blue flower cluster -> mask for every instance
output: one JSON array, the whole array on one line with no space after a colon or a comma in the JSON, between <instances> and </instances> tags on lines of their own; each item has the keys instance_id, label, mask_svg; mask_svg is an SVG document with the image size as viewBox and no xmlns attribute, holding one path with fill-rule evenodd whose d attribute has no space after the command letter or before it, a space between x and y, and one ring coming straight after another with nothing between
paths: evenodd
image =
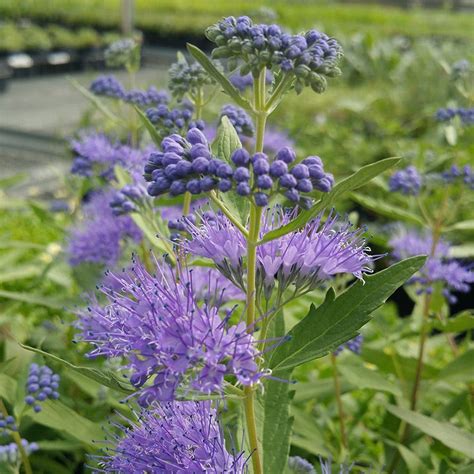
<instances>
[{"instance_id":1,"label":"blue flower cluster","mask_svg":"<svg viewBox=\"0 0 474 474\"><path fill-rule=\"evenodd\" d=\"M440 108L436 113L435 117L437 121L442 122L446 122L451 120L458 116L461 120L464 125L474 125L474 108Z\"/></svg>"},{"instance_id":2,"label":"blue flower cluster","mask_svg":"<svg viewBox=\"0 0 474 474\"><path fill-rule=\"evenodd\" d=\"M15 421L14 417L10 415L9 415L5 417L0 411L0 435L5 434L9 431L16 431L18 430Z\"/></svg>"},{"instance_id":3,"label":"blue flower cluster","mask_svg":"<svg viewBox=\"0 0 474 474\"><path fill-rule=\"evenodd\" d=\"M205 126L204 122L201 120L192 120L194 106L189 101L183 101L180 106L173 109L170 109L167 105L163 104L158 105L156 108L148 108L146 111L146 116L155 127L160 135L163 137L170 134L183 132L191 128L196 128L203 130Z\"/></svg>"},{"instance_id":4,"label":"blue flower cluster","mask_svg":"<svg viewBox=\"0 0 474 474\"><path fill-rule=\"evenodd\" d=\"M236 131L239 136L243 136L252 137L255 132L254 124L250 116L246 113L244 109L230 104L228 104L223 106L220 112L220 117L219 122L223 115L227 117L234 127Z\"/></svg>"},{"instance_id":5,"label":"blue flower cluster","mask_svg":"<svg viewBox=\"0 0 474 474\"><path fill-rule=\"evenodd\" d=\"M452 183L457 181L461 181L471 189L474 189L474 171L470 165L465 165L461 170L457 165L453 165L450 169L442 174L443 180L448 183Z\"/></svg>"},{"instance_id":6,"label":"blue flower cluster","mask_svg":"<svg viewBox=\"0 0 474 474\"><path fill-rule=\"evenodd\" d=\"M232 165L212 155L209 143L201 131L195 128L189 131L186 139L176 134L166 137L162 142L162 152L152 153L145 167L145 179L150 182L148 189L149 196L157 196L168 192L173 196L181 195L187 191L194 195L216 190L223 192L234 190L239 195L253 197L256 205L263 207L267 205L272 194L281 193L289 200L307 207L312 201L300 194L310 193L315 189L325 193L330 191L334 182L332 174L325 173L321 159L316 156L309 156L300 163L295 165L296 155L292 149L286 147L279 150L271 163L266 154L258 152L252 156L243 148L235 150L231 157Z\"/></svg>"},{"instance_id":7,"label":"blue flower cluster","mask_svg":"<svg viewBox=\"0 0 474 474\"><path fill-rule=\"evenodd\" d=\"M112 67L119 67L124 66L131 62L133 58L132 57L134 53L138 48L138 44L134 40L130 38L124 38L113 43L105 50L104 55L105 61L107 66Z\"/></svg>"},{"instance_id":8,"label":"blue flower cluster","mask_svg":"<svg viewBox=\"0 0 474 474\"><path fill-rule=\"evenodd\" d=\"M110 207L112 208L112 212L115 216L119 216L133 212L138 210L137 204L142 200L144 196L144 192L139 186L131 184L126 184L121 190L116 192L113 196L110 202Z\"/></svg>"},{"instance_id":9,"label":"blue flower cluster","mask_svg":"<svg viewBox=\"0 0 474 474\"><path fill-rule=\"evenodd\" d=\"M342 352L345 348L358 355L361 353L362 346L363 340L363 336L362 334L358 334L357 336L338 347L334 352L334 355L337 355Z\"/></svg>"},{"instance_id":10,"label":"blue flower cluster","mask_svg":"<svg viewBox=\"0 0 474 474\"><path fill-rule=\"evenodd\" d=\"M278 25L254 24L251 19L245 16L236 18L228 17L209 27L206 31L206 37L218 46L212 52L213 58L225 58L235 61L243 60L243 64L240 68L240 73L244 75L250 72L255 76L265 67L269 69L277 68L284 72L293 74L296 80L295 88L298 93L306 86L310 86L313 90L319 93L325 90L327 83L325 76L332 77L339 75L340 71L337 64L342 55L342 49L336 40L316 30L310 30L304 34L294 35L283 32Z\"/></svg>"},{"instance_id":11,"label":"blue flower cluster","mask_svg":"<svg viewBox=\"0 0 474 474\"><path fill-rule=\"evenodd\" d=\"M47 365L41 366L33 362L30 366L26 387L26 391L28 394L25 398L25 404L32 406L35 412L41 412L41 407L40 403L45 401L47 399L59 399L59 392L57 391L59 387L60 378L59 374L55 374Z\"/></svg>"},{"instance_id":12,"label":"blue flower cluster","mask_svg":"<svg viewBox=\"0 0 474 474\"><path fill-rule=\"evenodd\" d=\"M169 76L170 78L168 86L173 96L180 100L187 94L189 94L196 97L204 86L215 84L215 82L208 74L200 64L193 60L189 60L181 54L178 58L177 62L173 63L169 69ZM221 68L220 64L216 63L214 65L219 69Z\"/></svg>"},{"instance_id":13,"label":"blue flower cluster","mask_svg":"<svg viewBox=\"0 0 474 474\"><path fill-rule=\"evenodd\" d=\"M17 465L20 461L21 456L20 456L17 444L13 442L5 445L0 445L0 463L8 463L12 465ZM39 450L39 445L35 442L30 443L26 440L22 438L21 443L27 455L29 455L38 450Z\"/></svg>"},{"instance_id":14,"label":"blue flower cluster","mask_svg":"<svg viewBox=\"0 0 474 474\"><path fill-rule=\"evenodd\" d=\"M167 92L158 90L155 86L150 86L146 91L138 89L127 90L115 76L111 75L100 75L90 84L90 89L92 93L98 96L103 96L120 100L129 103L143 107L153 105L167 104L169 101L169 96Z\"/></svg>"},{"instance_id":15,"label":"blue flower cluster","mask_svg":"<svg viewBox=\"0 0 474 474\"><path fill-rule=\"evenodd\" d=\"M422 178L415 166L409 166L402 170L398 171L392 175L389 181L389 188L391 192L399 192L406 195L418 195L420 191L422 184Z\"/></svg>"},{"instance_id":16,"label":"blue flower cluster","mask_svg":"<svg viewBox=\"0 0 474 474\"><path fill-rule=\"evenodd\" d=\"M242 92L253 85L254 82L252 74L250 73L243 75L239 73L233 73L229 78L230 82L240 91ZM266 73L266 84L271 84L273 80L273 75L271 71L267 70Z\"/></svg>"}]
</instances>

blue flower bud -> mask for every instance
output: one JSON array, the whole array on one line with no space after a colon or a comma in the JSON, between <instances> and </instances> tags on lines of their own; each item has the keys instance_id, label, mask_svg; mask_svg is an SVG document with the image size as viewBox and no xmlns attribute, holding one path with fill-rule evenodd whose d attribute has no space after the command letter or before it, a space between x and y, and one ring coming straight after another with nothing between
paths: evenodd
<instances>
[{"instance_id":1,"label":"blue flower bud","mask_svg":"<svg viewBox=\"0 0 474 474\"><path fill-rule=\"evenodd\" d=\"M176 165L176 175L179 177L186 177L191 171L192 173L192 163L184 159L179 161Z\"/></svg>"},{"instance_id":2,"label":"blue flower bud","mask_svg":"<svg viewBox=\"0 0 474 474\"><path fill-rule=\"evenodd\" d=\"M288 167L287 165L284 161L276 159L270 166L270 175L274 177L280 177L284 175L288 172Z\"/></svg>"},{"instance_id":3,"label":"blue flower bud","mask_svg":"<svg viewBox=\"0 0 474 474\"><path fill-rule=\"evenodd\" d=\"M268 205L268 195L264 193L260 192L258 192L254 194L255 204L260 207L264 207L264 206Z\"/></svg>"},{"instance_id":4,"label":"blue flower bud","mask_svg":"<svg viewBox=\"0 0 474 474\"><path fill-rule=\"evenodd\" d=\"M240 148L234 151L231 156L232 163L233 162L236 166L240 166L240 167L249 165L250 160L250 156L246 149Z\"/></svg>"},{"instance_id":5,"label":"blue flower bud","mask_svg":"<svg viewBox=\"0 0 474 474\"><path fill-rule=\"evenodd\" d=\"M191 194L196 195L201 193L201 189L200 180L196 179L192 179L187 183L186 188Z\"/></svg>"},{"instance_id":6,"label":"blue flower bud","mask_svg":"<svg viewBox=\"0 0 474 474\"><path fill-rule=\"evenodd\" d=\"M42 409L40 405L38 404L34 405L33 408L34 412L38 413L41 412Z\"/></svg>"},{"instance_id":7,"label":"blue flower bud","mask_svg":"<svg viewBox=\"0 0 474 474\"><path fill-rule=\"evenodd\" d=\"M311 165L307 167L309 172L310 177L316 180L319 180L325 177L326 175L323 169L318 165Z\"/></svg>"},{"instance_id":8,"label":"blue flower bud","mask_svg":"<svg viewBox=\"0 0 474 474\"><path fill-rule=\"evenodd\" d=\"M293 188L296 186L297 182L296 178L292 175L288 173L285 173L279 180L279 182L282 187L289 188Z\"/></svg>"},{"instance_id":9,"label":"blue flower bud","mask_svg":"<svg viewBox=\"0 0 474 474\"><path fill-rule=\"evenodd\" d=\"M294 177L298 179L302 179L309 178L310 176L308 168L305 164L298 164L292 168L291 173Z\"/></svg>"},{"instance_id":10,"label":"blue flower bud","mask_svg":"<svg viewBox=\"0 0 474 474\"><path fill-rule=\"evenodd\" d=\"M256 181L256 185L258 188L265 189L271 189L273 185L273 181L271 177L268 175L261 175L257 177Z\"/></svg>"},{"instance_id":11,"label":"blue flower bud","mask_svg":"<svg viewBox=\"0 0 474 474\"><path fill-rule=\"evenodd\" d=\"M323 164L321 158L318 156L309 156L303 160L302 163L309 167L314 165L318 166L322 168L323 166Z\"/></svg>"},{"instance_id":12,"label":"blue flower bud","mask_svg":"<svg viewBox=\"0 0 474 474\"><path fill-rule=\"evenodd\" d=\"M29 395L25 397L25 403L28 405L33 405L35 401L35 398L33 396Z\"/></svg>"},{"instance_id":13,"label":"blue flower bud","mask_svg":"<svg viewBox=\"0 0 474 474\"><path fill-rule=\"evenodd\" d=\"M232 187L232 181L228 179L221 179L218 185L218 189L222 192L226 192L230 190Z\"/></svg>"},{"instance_id":14,"label":"blue flower bud","mask_svg":"<svg viewBox=\"0 0 474 474\"><path fill-rule=\"evenodd\" d=\"M311 180L305 178L298 180L296 187L296 189L302 192L308 193L312 191L313 189L313 185L311 181Z\"/></svg>"},{"instance_id":15,"label":"blue flower bud","mask_svg":"<svg viewBox=\"0 0 474 474\"><path fill-rule=\"evenodd\" d=\"M322 192L328 192L331 190L332 186L331 182L330 181L327 177L325 177L320 180L313 183L315 188L321 191Z\"/></svg>"},{"instance_id":16,"label":"blue flower bud","mask_svg":"<svg viewBox=\"0 0 474 474\"><path fill-rule=\"evenodd\" d=\"M208 159L212 158L208 147L205 145L199 143L197 144L192 146L189 153L191 157L192 161L193 160L199 157L203 157Z\"/></svg>"},{"instance_id":17,"label":"blue flower bud","mask_svg":"<svg viewBox=\"0 0 474 474\"><path fill-rule=\"evenodd\" d=\"M172 180L176 178L176 165L174 164L168 164L164 170L164 172L165 176L169 179Z\"/></svg>"},{"instance_id":18,"label":"blue flower bud","mask_svg":"<svg viewBox=\"0 0 474 474\"><path fill-rule=\"evenodd\" d=\"M186 183L182 180L176 180L171 183L170 190L170 194L174 196L180 195L185 193L186 191Z\"/></svg>"},{"instance_id":19,"label":"blue flower bud","mask_svg":"<svg viewBox=\"0 0 474 474\"><path fill-rule=\"evenodd\" d=\"M233 175L233 171L232 167L228 164L226 163L222 163L217 169L216 173L218 177L223 178L227 178L232 176Z\"/></svg>"},{"instance_id":20,"label":"blue flower bud","mask_svg":"<svg viewBox=\"0 0 474 474\"><path fill-rule=\"evenodd\" d=\"M261 175L268 174L269 170L270 170L270 166L267 159L261 158L257 158L253 163L253 169L255 174L257 175Z\"/></svg>"},{"instance_id":21,"label":"blue flower bud","mask_svg":"<svg viewBox=\"0 0 474 474\"><path fill-rule=\"evenodd\" d=\"M249 184L246 182L241 182L237 185L236 190L237 194L238 194L241 196L248 196L251 192L251 190Z\"/></svg>"},{"instance_id":22,"label":"blue flower bud","mask_svg":"<svg viewBox=\"0 0 474 474\"><path fill-rule=\"evenodd\" d=\"M170 182L168 179L164 178L160 178L148 185L147 191L150 196L157 196L169 190Z\"/></svg>"},{"instance_id":23,"label":"blue flower bud","mask_svg":"<svg viewBox=\"0 0 474 474\"><path fill-rule=\"evenodd\" d=\"M200 185L203 192L207 192L215 188L216 182L213 178L208 176L209 177L204 177L204 178L200 180Z\"/></svg>"},{"instance_id":24,"label":"blue flower bud","mask_svg":"<svg viewBox=\"0 0 474 474\"><path fill-rule=\"evenodd\" d=\"M198 174L205 174L208 172L209 160L203 157L197 157L192 163L192 171Z\"/></svg>"},{"instance_id":25,"label":"blue flower bud","mask_svg":"<svg viewBox=\"0 0 474 474\"><path fill-rule=\"evenodd\" d=\"M279 160L283 161L288 164L292 163L296 158L296 156L295 151L288 147L284 147L278 151L275 157L275 160Z\"/></svg>"},{"instance_id":26,"label":"blue flower bud","mask_svg":"<svg viewBox=\"0 0 474 474\"><path fill-rule=\"evenodd\" d=\"M233 176L236 181L241 182L248 181L250 177L249 171L247 168L243 167L238 167L235 171Z\"/></svg>"},{"instance_id":27,"label":"blue flower bud","mask_svg":"<svg viewBox=\"0 0 474 474\"><path fill-rule=\"evenodd\" d=\"M300 198L298 191L297 191L294 189L288 189L284 194L289 200L294 202L298 202Z\"/></svg>"},{"instance_id":28,"label":"blue flower bud","mask_svg":"<svg viewBox=\"0 0 474 474\"><path fill-rule=\"evenodd\" d=\"M198 144L208 145L208 142L205 136L199 129L195 128L191 128L187 133L187 137L188 141L193 145Z\"/></svg>"}]
</instances>

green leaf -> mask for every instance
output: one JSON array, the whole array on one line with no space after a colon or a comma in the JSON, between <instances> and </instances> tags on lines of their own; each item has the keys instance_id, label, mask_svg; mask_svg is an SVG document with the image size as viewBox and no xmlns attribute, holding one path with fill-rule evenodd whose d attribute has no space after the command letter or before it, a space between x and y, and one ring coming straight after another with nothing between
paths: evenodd
<instances>
[{"instance_id":1,"label":"green leaf","mask_svg":"<svg viewBox=\"0 0 474 474\"><path fill-rule=\"evenodd\" d=\"M385 378L382 374L375 370L370 369L362 365L348 364L349 365L338 364L338 368L344 377L346 379L352 384L359 389L371 389L373 390L391 393L396 396L402 396L401 388L395 385Z\"/></svg>"},{"instance_id":2,"label":"green leaf","mask_svg":"<svg viewBox=\"0 0 474 474\"><path fill-rule=\"evenodd\" d=\"M213 147L218 157L222 158L228 162L231 162L230 158L233 152L237 149L242 148L242 145L238 135L234 127L226 115L222 116L220 125L217 131L217 135L215 141L214 139Z\"/></svg>"},{"instance_id":3,"label":"green leaf","mask_svg":"<svg viewBox=\"0 0 474 474\"><path fill-rule=\"evenodd\" d=\"M72 451L81 449L84 447L81 443L74 441L70 441L58 439L59 440L49 440L39 441L38 444L41 451Z\"/></svg>"},{"instance_id":4,"label":"green leaf","mask_svg":"<svg viewBox=\"0 0 474 474\"><path fill-rule=\"evenodd\" d=\"M325 193L323 196L311 209L302 211L297 217L287 224L275 230L268 232L259 243L265 243L302 227L310 220L314 218L318 213L327 208L333 206L334 202L343 195L360 187L367 183L376 176L398 163L400 158L388 158L360 168L357 172L337 183L329 193Z\"/></svg>"},{"instance_id":5,"label":"green leaf","mask_svg":"<svg viewBox=\"0 0 474 474\"><path fill-rule=\"evenodd\" d=\"M103 440L105 434L99 425L84 417L78 414L70 408L58 400L54 401L48 400L42 403L42 409L40 413L35 413L31 410L25 413L29 418L35 422L64 433L85 444L94 446L94 441Z\"/></svg>"},{"instance_id":6,"label":"green leaf","mask_svg":"<svg viewBox=\"0 0 474 474\"><path fill-rule=\"evenodd\" d=\"M51 298L40 295L36 295L31 293L13 292L15 291L0 290L0 298L10 299L26 303L48 307L54 309L62 309L68 303L65 301L61 301Z\"/></svg>"},{"instance_id":7,"label":"green leaf","mask_svg":"<svg viewBox=\"0 0 474 474\"><path fill-rule=\"evenodd\" d=\"M452 258L470 258L474 257L474 244L461 244L463 245L459 245L450 247L449 252L449 256Z\"/></svg>"},{"instance_id":8,"label":"green leaf","mask_svg":"<svg viewBox=\"0 0 474 474\"><path fill-rule=\"evenodd\" d=\"M34 277L40 274L41 269L37 266L29 265L23 265L21 266L17 266L9 270L2 270L2 273L0 273L0 283L30 278Z\"/></svg>"},{"instance_id":9,"label":"green leaf","mask_svg":"<svg viewBox=\"0 0 474 474\"><path fill-rule=\"evenodd\" d=\"M224 91L226 93L241 107L247 110L252 110L252 106L248 100L241 96L239 92L233 85L214 65L204 52L197 47L187 42L187 47L188 51L201 66L206 70L208 74L220 84Z\"/></svg>"},{"instance_id":10,"label":"green leaf","mask_svg":"<svg viewBox=\"0 0 474 474\"><path fill-rule=\"evenodd\" d=\"M429 436L436 439L448 447L452 449L460 452L471 458L474 458L474 435L466 432L447 422L441 422L432 418L410 410L392 405L387 405L387 410L391 413L407 423L418 429Z\"/></svg>"},{"instance_id":11,"label":"green leaf","mask_svg":"<svg viewBox=\"0 0 474 474\"><path fill-rule=\"evenodd\" d=\"M439 372L438 379L445 381L456 382L454 381L468 383L474 381L474 349L471 349L462 354L447 365Z\"/></svg>"},{"instance_id":12,"label":"green leaf","mask_svg":"<svg viewBox=\"0 0 474 474\"><path fill-rule=\"evenodd\" d=\"M376 199L359 193L351 193L350 197L356 202L366 208L380 215L388 217L394 220L400 220L419 225L423 225L423 221L416 215L400 207L389 204L385 201L380 199Z\"/></svg>"},{"instance_id":13,"label":"green leaf","mask_svg":"<svg viewBox=\"0 0 474 474\"><path fill-rule=\"evenodd\" d=\"M144 234L151 245L152 245L162 253L168 253L166 247L163 246L156 232L152 229L148 223L143 217L142 215L134 212L130 214L130 216L134 222L140 229Z\"/></svg>"},{"instance_id":14,"label":"green leaf","mask_svg":"<svg viewBox=\"0 0 474 474\"><path fill-rule=\"evenodd\" d=\"M413 473L417 473L421 474L427 472L428 470L419 457L411 450L402 444L396 443L390 440L386 439L385 442L390 445L395 447L399 450L400 454L408 469L408 472Z\"/></svg>"},{"instance_id":15,"label":"green leaf","mask_svg":"<svg viewBox=\"0 0 474 474\"><path fill-rule=\"evenodd\" d=\"M328 379L318 379L312 382L298 382L295 386L295 395L294 400L296 403L305 402L311 400L317 400L321 402L331 398L334 396L334 380L330 378ZM343 394L355 389L356 387L348 382L344 378L341 382L341 393Z\"/></svg>"},{"instance_id":16,"label":"green leaf","mask_svg":"<svg viewBox=\"0 0 474 474\"><path fill-rule=\"evenodd\" d=\"M307 316L301 321L288 333L290 340L280 345L274 352L270 362L270 368L274 371L282 371L323 356L343 343L355 336L360 328L370 320L371 313L385 302L388 297L417 271L425 263L426 257L413 257L397 263L386 269L366 278L365 283L359 280L337 298L333 298L334 293L329 289L323 304L317 308L312 305Z\"/></svg>"},{"instance_id":17,"label":"green leaf","mask_svg":"<svg viewBox=\"0 0 474 474\"><path fill-rule=\"evenodd\" d=\"M446 231L460 231L458 230L465 231L474 231L474 219L472 220L467 220L458 222L444 229Z\"/></svg>"},{"instance_id":18,"label":"green leaf","mask_svg":"<svg viewBox=\"0 0 474 474\"><path fill-rule=\"evenodd\" d=\"M8 403L13 404L15 400L15 397L17 388L17 384L16 380L6 374L0 373L0 397L7 401Z\"/></svg>"},{"instance_id":19,"label":"green leaf","mask_svg":"<svg viewBox=\"0 0 474 474\"><path fill-rule=\"evenodd\" d=\"M449 318L447 321L433 320L432 327L437 330L447 333L454 333L463 332L474 328L474 314L472 311L466 310L453 317Z\"/></svg>"},{"instance_id":20,"label":"green leaf","mask_svg":"<svg viewBox=\"0 0 474 474\"><path fill-rule=\"evenodd\" d=\"M135 105L135 110L139 116L140 120L148 132L154 143L158 146L160 146L162 141L160 136L156 129L152 123L145 114L145 113L136 106Z\"/></svg>"},{"instance_id":21,"label":"green leaf","mask_svg":"<svg viewBox=\"0 0 474 474\"><path fill-rule=\"evenodd\" d=\"M85 376L103 385L125 394L129 394L134 392L133 388L127 383L117 378L113 372L108 370L99 370L99 369L81 366L77 366L52 354L46 352L40 349L21 344L19 345L27 350L40 354L55 361L60 364Z\"/></svg>"},{"instance_id":22,"label":"green leaf","mask_svg":"<svg viewBox=\"0 0 474 474\"><path fill-rule=\"evenodd\" d=\"M457 133L456 129L454 125L447 125L444 130L447 143L452 146L456 145L457 141Z\"/></svg>"}]
</instances>

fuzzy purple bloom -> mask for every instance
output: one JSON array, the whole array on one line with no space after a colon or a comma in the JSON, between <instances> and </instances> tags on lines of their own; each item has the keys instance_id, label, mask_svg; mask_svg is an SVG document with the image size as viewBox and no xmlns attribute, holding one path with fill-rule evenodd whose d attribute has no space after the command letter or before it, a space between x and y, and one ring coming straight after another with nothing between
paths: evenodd
<instances>
[{"instance_id":1,"label":"fuzzy purple bloom","mask_svg":"<svg viewBox=\"0 0 474 474\"><path fill-rule=\"evenodd\" d=\"M143 407L156 400L167 401L175 399L179 392L192 390L205 393L222 392L225 375L234 375L241 384L248 385L258 382L265 372L259 369L256 362L258 356L253 337L242 322L233 326L228 326L229 312L223 318L219 313L219 307L209 303L199 304L194 288L192 271L181 270L178 282L169 266L157 263L157 275L151 276L139 262L135 262L127 274L114 276L118 283L112 288L102 286L101 291L109 301L105 307L93 301L88 310L79 312L79 325L82 340L95 346L88 356L124 357L131 374L130 381L140 391L138 401Z\"/></svg>"},{"instance_id":2,"label":"fuzzy purple bloom","mask_svg":"<svg viewBox=\"0 0 474 474\"><path fill-rule=\"evenodd\" d=\"M140 472L155 474L167 473L180 474L194 473L199 474L245 474L247 460L242 453L229 453L225 446L224 436L218 422L218 414L209 401L193 402L195 401L166 403L156 406L140 414L137 421L128 426L113 423L122 432L122 436L113 435L116 444L107 450L111 453L98 461L104 473L134 474Z\"/></svg>"},{"instance_id":3,"label":"fuzzy purple bloom","mask_svg":"<svg viewBox=\"0 0 474 474\"><path fill-rule=\"evenodd\" d=\"M351 230L351 224L340 220L337 216L330 214L324 224L322 213L302 229L258 246L257 251L257 287L268 300L277 282L280 293L293 284L298 292L317 287L338 273L350 273L361 280L364 273L371 272L370 266L374 258L367 253L366 241L362 237L363 230ZM245 239L229 220L220 214L213 220L203 219L199 226L190 223L188 228L191 238L183 242L184 249L192 254L212 259L217 268L238 287L244 288L245 284L242 279L246 249ZM260 238L266 233L288 223L294 216L294 211L287 212L278 207L265 213Z\"/></svg>"},{"instance_id":4,"label":"fuzzy purple bloom","mask_svg":"<svg viewBox=\"0 0 474 474\"><path fill-rule=\"evenodd\" d=\"M110 205L114 192L95 192L89 201L83 208L85 219L70 231L68 252L70 264L74 266L84 262L113 266L121 256L121 244L124 239L130 238L137 242L141 240L142 234L129 216L115 216Z\"/></svg>"},{"instance_id":5,"label":"fuzzy purple bloom","mask_svg":"<svg viewBox=\"0 0 474 474\"><path fill-rule=\"evenodd\" d=\"M399 192L406 195L418 195L420 191L422 184L422 178L417 169L413 166L409 166L403 170L398 171L391 176L389 183L389 187L391 192Z\"/></svg>"},{"instance_id":6,"label":"fuzzy purple bloom","mask_svg":"<svg viewBox=\"0 0 474 474\"><path fill-rule=\"evenodd\" d=\"M433 291L433 285L439 282L443 287L443 292L449 302L455 302L456 299L452 292L469 292L470 288L470 284L474 282L474 273L470 267L463 265L460 261L449 258L450 246L448 242L441 240L434 245L432 237L426 234L421 234L414 231L404 231L395 236L389 241L389 245L393 248L393 255L395 259L399 260L413 256L423 254L428 255L428 259L422 269L409 281L420 285L420 292L429 292Z\"/></svg>"}]
</instances>

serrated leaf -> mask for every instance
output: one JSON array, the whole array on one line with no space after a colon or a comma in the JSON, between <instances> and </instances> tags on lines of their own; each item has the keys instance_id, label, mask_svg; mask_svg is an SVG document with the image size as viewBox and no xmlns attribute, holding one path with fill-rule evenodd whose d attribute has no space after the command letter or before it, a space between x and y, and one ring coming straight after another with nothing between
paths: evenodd
<instances>
[{"instance_id":1,"label":"serrated leaf","mask_svg":"<svg viewBox=\"0 0 474 474\"><path fill-rule=\"evenodd\" d=\"M8 403L13 404L15 400L15 397L17 388L17 384L16 380L6 374L0 373L0 397L7 401Z\"/></svg>"},{"instance_id":2,"label":"serrated leaf","mask_svg":"<svg viewBox=\"0 0 474 474\"><path fill-rule=\"evenodd\" d=\"M247 110L252 110L252 107L249 101L242 96L225 75L222 74L214 65L204 52L197 47L187 42L187 47L188 51L194 58L219 85L223 88L224 92L230 96L239 106Z\"/></svg>"},{"instance_id":3,"label":"serrated leaf","mask_svg":"<svg viewBox=\"0 0 474 474\"><path fill-rule=\"evenodd\" d=\"M42 408L40 413L35 413L31 410L27 412L25 416L27 416L33 421L48 427L67 434L77 440L90 446L94 446L95 441L103 440L105 434L99 425L80 415L70 408L58 400L53 401L47 400L41 404Z\"/></svg>"},{"instance_id":4,"label":"serrated leaf","mask_svg":"<svg viewBox=\"0 0 474 474\"><path fill-rule=\"evenodd\" d=\"M270 368L274 371L282 371L323 356L343 343L354 337L359 329L370 320L371 313L385 302L391 294L421 268L425 261L426 257L413 257L397 263L388 268L373 275L366 277L365 283L361 281L356 282L337 298L333 299L329 290L323 304L317 308L312 305L307 316L294 327L288 334L290 340L280 346L274 351L270 363Z\"/></svg>"},{"instance_id":5,"label":"serrated leaf","mask_svg":"<svg viewBox=\"0 0 474 474\"><path fill-rule=\"evenodd\" d=\"M317 216L322 210L332 207L336 200L345 194L354 190L366 184L375 177L399 162L400 158L388 158L363 167L355 173L337 183L331 191L323 196L311 209L300 212L297 217L287 224L275 230L271 231L264 235L260 243L264 243L275 239L290 232L294 231L304 226L310 220Z\"/></svg>"},{"instance_id":6,"label":"serrated leaf","mask_svg":"<svg viewBox=\"0 0 474 474\"><path fill-rule=\"evenodd\" d=\"M214 140L213 147L218 157L221 158L230 163L231 162L230 158L233 152L237 149L242 148L242 145L239 137L234 127L226 115L222 116L220 126L218 127L216 139Z\"/></svg>"},{"instance_id":7,"label":"serrated leaf","mask_svg":"<svg viewBox=\"0 0 474 474\"><path fill-rule=\"evenodd\" d=\"M366 208L380 215L388 217L394 220L399 220L422 226L423 222L421 218L416 215L400 207L389 204L383 200L373 198L369 196L358 193L351 193L350 196L354 201Z\"/></svg>"},{"instance_id":8,"label":"serrated leaf","mask_svg":"<svg viewBox=\"0 0 474 474\"><path fill-rule=\"evenodd\" d=\"M387 405L387 410L391 413L429 436L436 439L448 447L452 449L460 452L471 458L474 458L474 436L458 428L450 423L438 421L432 418L410 410L392 405Z\"/></svg>"},{"instance_id":9,"label":"serrated leaf","mask_svg":"<svg viewBox=\"0 0 474 474\"><path fill-rule=\"evenodd\" d=\"M118 379L112 371L104 370L81 366L77 366L59 357L44 351L40 349L21 344L19 345L27 350L40 354L70 369L80 373L85 376L103 385L123 393L128 394L135 392L130 384Z\"/></svg>"},{"instance_id":10,"label":"serrated leaf","mask_svg":"<svg viewBox=\"0 0 474 474\"><path fill-rule=\"evenodd\" d=\"M140 120L148 132L151 138L155 144L159 147L161 146L161 138L155 127L142 110L141 110L136 106L135 105L135 110L139 116Z\"/></svg>"},{"instance_id":11,"label":"serrated leaf","mask_svg":"<svg viewBox=\"0 0 474 474\"><path fill-rule=\"evenodd\" d=\"M359 389L368 389L391 393L396 396L401 396L402 394L400 388L385 378L381 373L376 370L373 370L361 365L350 364L346 365L341 363L337 365L344 378Z\"/></svg>"}]
</instances>

